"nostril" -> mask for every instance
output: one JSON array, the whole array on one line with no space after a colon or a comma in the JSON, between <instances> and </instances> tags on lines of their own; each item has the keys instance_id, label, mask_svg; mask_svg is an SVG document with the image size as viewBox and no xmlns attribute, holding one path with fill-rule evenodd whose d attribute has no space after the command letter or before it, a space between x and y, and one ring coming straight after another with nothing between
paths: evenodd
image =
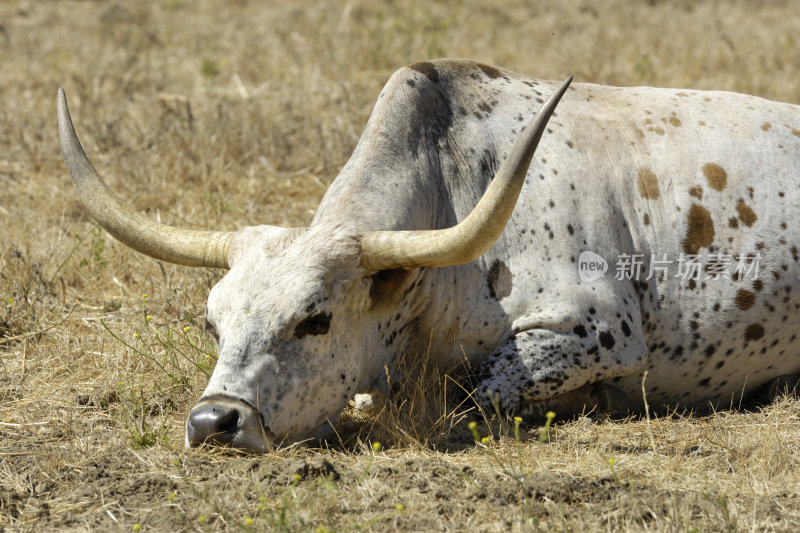
<instances>
[{"instance_id":1,"label":"nostril","mask_svg":"<svg viewBox=\"0 0 800 533\"><path fill-rule=\"evenodd\" d=\"M240 415L237 409L232 409L227 412L221 414L217 424L218 432L223 433L232 433L236 431L239 425Z\"/></svg>"},{"instance_id":2,"label":"nostril","mask_svg":"<svg viewBox=\"0 0 800 533\"><path fill-rule=\"evenodd\" d=\"M229 444L234 440L240 425L241 417L239 410L232 406L214 403L206 403L198 406L190 413L187 423L187 436L190 444L195 445L206 443Z\"/></svg>"}]
</instances>

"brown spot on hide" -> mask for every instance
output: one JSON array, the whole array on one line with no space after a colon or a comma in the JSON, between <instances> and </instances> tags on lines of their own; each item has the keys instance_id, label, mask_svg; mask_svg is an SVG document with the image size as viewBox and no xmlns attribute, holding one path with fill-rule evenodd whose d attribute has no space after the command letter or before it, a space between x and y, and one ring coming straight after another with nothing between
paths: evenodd
<instances>
[{"instance_id":1,"label":"brown spot on hide","mask_svg":"<svg viewBox=\"0 0 800 533\"><path fill-rule=\"evenodd\" d=\"M737 306L742 310L746 310L750 308L754 305L755 301L755 297L754 293L744 289L739 289L734 300Z\"/></svg>"},{"instance_id":2,"label":"brown spot on hide","mask_svg":"<svg viewBox=\"0 0 800 533\"><path fill-rule=\"evenodd\" d=\"M482 70L484 74L490 78L494 79L502 76L501 72L497 68L487 65L481 63L477 63L478 68Z\"/></svg>"},{"instance_id":3,"label":"brown spot on hide","mask_svg":"<svg viewBox=\"0 0 800 533\"><path fill-rule=\"evenodd\" d=\"M676 127L680 127L681 125L681 121L674 115L670 117L669 120L672 126Z\"/></svg>"},{"instance_id":4,"label":"brown spot on hide","mask_svg":"<svg viewBox=\"0 0 800 533\"><path fill-rule=\"evenodd\" d=\"M692 204L687 217L687 234L682 244L685 253L692 254L696 254L701 247L708 247L712 244L715 234L713 221L708 210L703 207L696 204Z\"/></svg>"},{"instance_id":5,"label":"brown spot on hide","mask_svg":"<svg viewBox=\"0 0 800 533\"><path fill-rule=\"evenodd\" d=\"M767 122L766 122L761 125L761 129L764 131L768 131L770 130L772 126L771 123Z\"/></svg>"},{"instance_id":6,"label":"brown spot on hide","mask_svg":"<svg viewBox=\"0 0 800 533\"><path fill-rule=\"evenodd\" d=\"M645 225L649 225L650 223L650 217L648 213L645 213L643 219L643 224Z\"/></svg>"},{"instance_id":7,"label":"brown spot on hide","mask_svg":"<svg viewBox=\"0 0 800 533\"><path fill-rule=\"evenodd\" d=\"M738 227L738 222L737 218L733 217L732 216L729 220L729 227L733 229L739 228Z\"/></svg>"},{"instance_id":8,"label":"brown spot on hide","mask_svg":"<svg viewBox=\"0 0 800 533\"><path fill-rule=\"evenodd\" d=\"M725 189L727 182L727 173L722 167L714 163L707 163L701 167L710 187L718 191L721 191Z\"/></svg>"},{"instance_id":9,"label":"brown spot on hide","mask_svg":"<svg viewBox=\"0 0 800 533\"><path fill-rule=\"evenodd\" d=\"M652 199L654 200L659 198L660 194L657 177L649 168L644 167L639 169L638 185L641 197L645 199Z\"/></svg>"},{"instance_id":10,"label":"brown spot on hide","mask_svg":"<svg viewBox=\"0 0 800 533\"><path fill-rule=\"evenodd\" d=\"M702 187L698 186L694 186L696 187L691 187L689 190L689 195L699 199L700 200L704 199L703 198L703 191Z\"/></svg>"},{"instance_id":11,"label":"brown spot on hide","mask_svg":"<svg viewBox=\"0 0 800 533\"><path fill-rule=\"evenodd\" d=\"M765 332L764 328L761 324L756 323L748 325L745 331L745 341L757 340L763 337Z\"/></svg>"},{"instance_id":12,"label":"brown spot on hide","mask_svg":"<svg viewBox=\"0 0 800 533\"><path fill-rule=\"evenodd\" d=\"M800 138L800 130L793 128L792 130L792 134L795 136Z\"/></svg>"},{"instance_id":13,"label":"brown spot on hide","mask_svg":"<svg viewBox=\"0 0 800 533\"><path fill-rule=\"evenodd\" d=\"M739 200L736 208L738 215L739 220L747 226L751 227L757 219L757 215L743 200Z\"/></svg>"},{"instance_id":14,"label":"brown spot on hide","mask_svg":"<svg viewBox=\"0 0 800 533\"><path fill-rule=\"evenodd\" d=\"M431 82L435 83L439 83L439 74L436 68L431 62L416 62L407 66L411 69L426 75Z\"/></svg>"},{"instance_id":15,"label":"brown spot on hide","mask_svg":"<svg viewBox=\"0 0 800 533\"><path fill-rule=\"evenodd\" d=\"M389 269L379 271L371 276L372 283L370 287L369 295L372 301L372 306L383 304L391 304L395 302L400 293L400 290L406 287L411 275L411 271L404 269Z\"/></svg>"}]
</instances>

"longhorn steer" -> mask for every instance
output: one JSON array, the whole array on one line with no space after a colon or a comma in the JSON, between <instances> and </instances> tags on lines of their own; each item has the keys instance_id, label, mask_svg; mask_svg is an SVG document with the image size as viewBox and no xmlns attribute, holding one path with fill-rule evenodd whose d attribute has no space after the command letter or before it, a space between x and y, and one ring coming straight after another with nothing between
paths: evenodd
<instances>
[{"instance_id":1,"label":"longhorn steer","mask_svg":"<svg viewBox=\"0 0 800 533\"><path fill-rule=\"evenodd\" d=\"M385 371L404 352L430 351L443 364L463 354L479 368L478 398L488 407L495 401L505 411L535 418L550 408L561 413L594 404L641 409L641 376L646 370L649 404L695 406L727 402L774 379L800 371L800 340L797 335L800 228L800 107L738 94L650 88L624 88L539 81L468 60L415 63L396 72L385 86L353 154L327 192L308 228L249 227L230 233L186 231L157 224L122 204L97 176L75 137L62 91L59 95L59 125L66 166L89 212L114 236L137 250L166 261L231 269L210 292L206 319L218 342L219 358L205 393L187 421L187 445L211 441L251 450L263 450L272 442L325 435L349 398L385 387ZM526 121L543 102L544 106L529 126ZM546 122L566 90L559 112ZM693 260L703 268L685 275Z\"/></svg>"}]
</instances>

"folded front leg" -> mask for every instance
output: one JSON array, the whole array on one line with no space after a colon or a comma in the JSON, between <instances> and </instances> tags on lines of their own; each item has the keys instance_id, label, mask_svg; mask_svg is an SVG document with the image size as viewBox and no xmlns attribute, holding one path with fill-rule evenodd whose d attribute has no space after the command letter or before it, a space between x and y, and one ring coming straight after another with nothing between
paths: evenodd
<instances>
[{"instance_id":1,"label":"folded front leg","mask_svg":"<svg viewBox=\"0 0 800 533\"><path fill-rule=\"evenodd\" d=\"M505 413L538 422L548 410L562 416L567 416L596 408L617 412L635 408L625 393L613 386L600 384L604 380L634 372L644 364L646 349L640 328L635 329L626 320L604 321L591 317L588 324L578 323L570 330L533 329L517 333L498 346L489 358L483 362L478 371L482 379L476 392L478 400L483 408L493 412L496 404Z\"/></svg>"}]
</instances>

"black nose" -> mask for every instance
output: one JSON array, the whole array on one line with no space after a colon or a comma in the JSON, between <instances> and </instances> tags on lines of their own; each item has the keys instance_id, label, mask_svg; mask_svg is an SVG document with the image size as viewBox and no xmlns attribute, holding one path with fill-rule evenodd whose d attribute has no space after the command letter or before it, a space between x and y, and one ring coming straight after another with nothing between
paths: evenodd
<instances>
[{"instance_id":1,"label":"black nose","mask_svg":"<svg viewBox=\"0 0 800 533\"><path fill-rule=\"evenodd\" d=\"M238 409L233 406L215 403L207 403L196 406L190 414L187 423L187 436L190 444L196 446L205 443L222 445L231 444L239 428L242 417Z\"/></svg>"}]
</instances>

